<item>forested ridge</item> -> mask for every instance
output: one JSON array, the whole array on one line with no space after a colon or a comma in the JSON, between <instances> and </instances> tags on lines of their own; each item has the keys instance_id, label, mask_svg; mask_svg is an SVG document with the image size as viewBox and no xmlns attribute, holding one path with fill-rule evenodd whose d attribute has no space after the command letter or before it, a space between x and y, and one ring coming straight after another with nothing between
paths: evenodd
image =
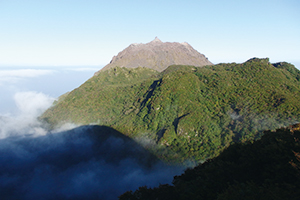
<instances>
[{"instance_id":1,"label":"forested ridge","mask_svg":"<svg viewBox=\"0 0 300 200\"><path fill-rule=\"evenodd\" d=\"M271 64L268 59L253 58L241 64L233 63L201 67L189 66L171 66L162 72L140 67L132 69L116 67L109 70L101 71L87 81L78 88L65 95L41 116L41 120L47 122L51 128L66 122L72 122L78 124L96 124L109 126L134 139L156 155L160 159L172 162L182 162L188 160L199 162L216 156L231 144L238 142L245 142L255 140L261 137L264 130L272 130L295 123L300 117L300 72L291 64L284 62Z\"/></svg>"}]
</instances>

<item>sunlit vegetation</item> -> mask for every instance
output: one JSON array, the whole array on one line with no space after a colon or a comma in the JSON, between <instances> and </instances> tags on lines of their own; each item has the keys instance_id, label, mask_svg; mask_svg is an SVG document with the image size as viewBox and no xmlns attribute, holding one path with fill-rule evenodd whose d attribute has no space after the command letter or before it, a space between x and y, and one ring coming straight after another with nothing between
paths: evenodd
<instances>
[{"instance_id":1,"label":"sunlit vegetation","mask_svg":"<svg viewBox=\"0 0 300 200\"><path fill-rule=\"evenodd\" d=\"M138 141L155 154L158 158L168 161L182 162L186 160L201 161L215 157L232 143L239 142L245 142L255 140L261 137L264 130L271 130L291 124L300 119L300 72L292 65L286 62L271 64L268 59L259 59L255 58L241 64L233 63L202 67L186 66L171 66L161 73L147 68L130 69L117 67L106 71L102 71L71 92L60 100L51 108L45 112L41 118L53 127L65 122L73 122L79 124L88 124L92 123L109 126Z\"/></svg>"}]
</instances>

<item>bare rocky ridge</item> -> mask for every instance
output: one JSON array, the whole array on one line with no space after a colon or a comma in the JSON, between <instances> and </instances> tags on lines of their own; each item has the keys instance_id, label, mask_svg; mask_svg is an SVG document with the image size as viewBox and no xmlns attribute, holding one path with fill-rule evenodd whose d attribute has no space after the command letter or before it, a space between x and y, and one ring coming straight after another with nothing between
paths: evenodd
<instances>
[{"instance_id":1,"label":"bare rocky ridge","mask_svg":"<svg viewBox=\"0 0 300 200\"><path fill-rule=\"evenodd\" d=\"M212 65L212 63L202 54L195 50L192 46L185 42L184 43L170 42L163 42L156 37L153 41L145 44L132 44L112 58L111 62L105 66L102 70L106 70L115 67L125 67L130 68L145 67L150 68L156 70L160 72L167 68L168 66L173 65L188 65L199 66Z\"/></svg>"}]
</instances>

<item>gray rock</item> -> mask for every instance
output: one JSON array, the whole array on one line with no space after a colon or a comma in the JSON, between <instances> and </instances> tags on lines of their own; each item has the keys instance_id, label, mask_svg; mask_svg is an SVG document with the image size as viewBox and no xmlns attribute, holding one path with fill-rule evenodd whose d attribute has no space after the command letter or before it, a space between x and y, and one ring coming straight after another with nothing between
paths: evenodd
<instances>
[{"instance_id":1,"label":"gray rock","mask_svg":"<svg viewBox=\"0 0 300 200\"><path fill-rule=\"evenodd\" d=\"M181 43L173 42L174 43L167 42L163 42L156 37L153 41L145 44L132 44L112 58L111 62L99 71L102 71L119 66L117 67L125 67L130 68L145 67L156 70L160 72L164 70L171 65L191 65L199 67L209 65L213 65L204 55L195 50L192 46L185 42Z\"/></svg>"}]
</instances>

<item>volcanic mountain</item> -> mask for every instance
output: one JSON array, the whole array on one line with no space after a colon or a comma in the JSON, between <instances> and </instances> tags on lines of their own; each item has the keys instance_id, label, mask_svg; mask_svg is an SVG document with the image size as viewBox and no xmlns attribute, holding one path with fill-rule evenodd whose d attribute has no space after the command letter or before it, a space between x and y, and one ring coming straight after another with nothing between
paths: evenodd
<instances>
[{"instance_id":1,"label":"volcanic mountain","mask_svg":"<svg viewBox=\"0 0 300 200\"><path fill-rule=\"evenodd\" d=\"M109 69L101 70L79 87L61 97L39 118L53 128L69 122L82 125L95 124L112 128L136 141L160 159L167 161L181 162L188 160L202 161L216 156L232 143L237 142L246 142L260 138L263 130L272 130L292 124L300 120L300 72L291 64L284 62L271 64L268 58L262 59L254 58L240 64L234 63L224 63L200 67L179 65L173 65L161 72L144 67L131 68L123 67L116 67ZM157 40L151 43L161 43Z\"/></svg>"},{"instance_id":2,"label":"volcanic mountain","mask_svg":"<svg viewBox=\"0 0 300 200\"><path fill-rule=\"evenodd\" d=\"M156 37L153 41L145 44L132 44L112 58L111 62L104 67L101 71L116 67L124 67L129 68L146 67L161 72L171 65L186 65L201 66L212 65L212 63L202 54L195 50L192 46L185 42L184 43L172 42L163 42Z\"/></svg>"}]
</instances>

